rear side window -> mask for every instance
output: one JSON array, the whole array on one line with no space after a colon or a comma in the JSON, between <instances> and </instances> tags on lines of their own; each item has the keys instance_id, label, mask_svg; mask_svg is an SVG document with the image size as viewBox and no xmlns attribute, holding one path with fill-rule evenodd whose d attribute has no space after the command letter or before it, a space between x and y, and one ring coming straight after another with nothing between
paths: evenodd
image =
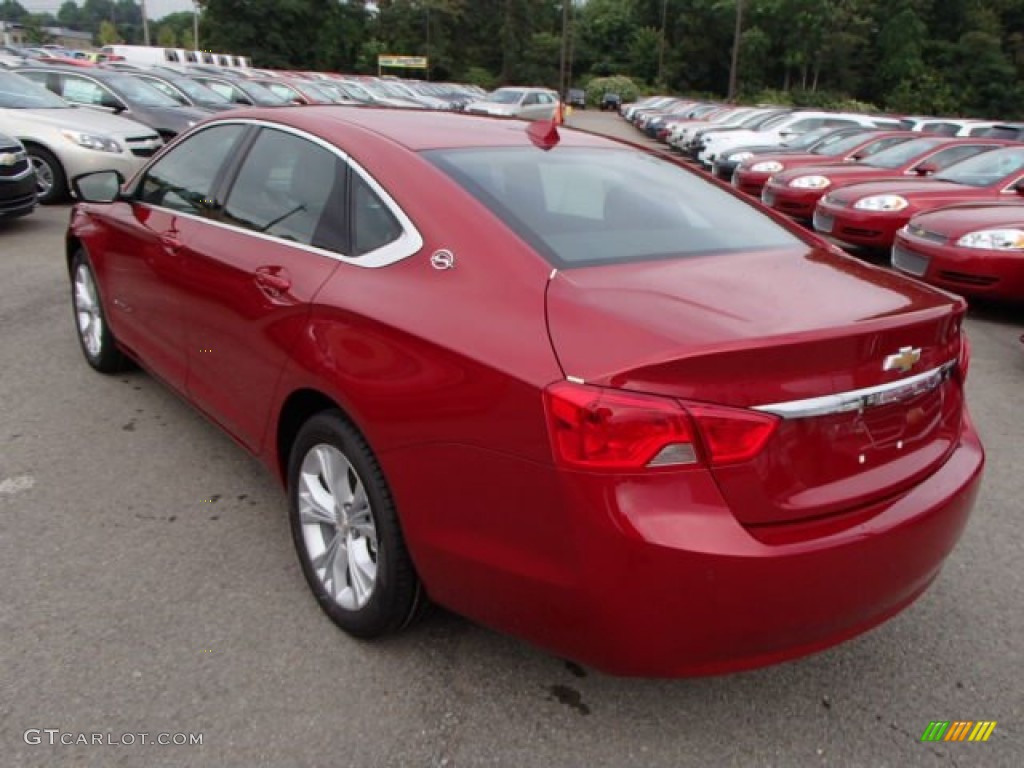
<instances>
[{"instance_id":1,"label":"rear side window","mask_svg":"<svg viewBox=\"0 0 1024 768\"><path fill-rule=\"evenodd\" d=\"M347 247L347 232L345 211L345 193L347 166L337 155L310 141L278 130L263 129L245 159L227 197L224 210L225 221L258 232L307 245L311 245L343 254Z\"/></svg>"},{"instance_id":2,"label":"rear side window","mask_svg":"<svg viewBox=\"0 0 1024 768\"><path fill-rule=\"evenodd\" d=\"M402 227L394 215L370 186L359 174L353 172L351 186L353 234L353 253L357 256L376 250L398 239L402 234Z\"/></svg>"},{"instance_id":3,"label":"rear side window","mask_svg":"<svg viewBox=\"0 0 1024 768\"><path fill-rule=\"evenodd\" d=\"M566 267L683 257L701 254L796 247L802 242L756 208L672 163L639 152L613 149L557 148L544 152L531 148L505 148L433 150L423 154L484 204L555 266Z\"/></svg>"},{"instance_id":4,"label":"rear side window","mask_svg":"<svg viewBox=\"0 0 1024 768\"><path fill-rule=\"evenodd\" d=\"M173 148L149 169L138 188L137 196L140 201L157 206L195 215L206 215L216 206L212 198L214 184L221 167L234 150L246 129L240 125L225 125L208 128L192 135Z\"/></svg>"}]
</instances>

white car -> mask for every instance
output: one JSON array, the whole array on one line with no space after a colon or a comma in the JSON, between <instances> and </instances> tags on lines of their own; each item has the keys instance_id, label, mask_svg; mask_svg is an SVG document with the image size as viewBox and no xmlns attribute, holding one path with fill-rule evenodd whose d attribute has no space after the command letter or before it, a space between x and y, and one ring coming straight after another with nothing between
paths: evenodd
<instances>
[{"instance_id":1,"label":"white car","mask_svg":"<svg viewBox=\"0 0 1024 768\"><path fill-rule=\"evenodd\" d=\"M74 107L45 88L13 73L0 71L0 131L16 138L22 142L35 169L38 196L41 203L59 202L69 197L69 181L77 175L100 170L117 170L127 179L152 155L162 146L162 140L153 129L134 121L90 109Z\"/></svg>"},{"instance_id":2,"label":"white car","mask_svg":"<svg viewBox=\"0 0 1024 768\"><path fill-rule=\"evenodd\" d=\"M554 118L559 108L559 99L557 94L550 89L530 87L505 87L495 90L484 99L468 103L464 112L471 114L522 118L528 120L545 120Z\"/></svg>"},{"instance_id":3,"label":"white car","mask_svg":"<svg viewBox=\"0 0 1024 768\"><path fill-rule=\"evenodd\" d=\"M678 149L683 149L696 135L699 130L712 130L716 127L729 128L742 127L768 113L778 111L774 108L741 108L716 120L700 121L693 121L686 123L681 123L670 132L668 143Z\"/></svg>"},{"instance_id":4,"label":"white car","mask_svg":"<svg viewBox=\"0 0 1024 768\"><path fill-rule=\"evenodd\" d=\"M777 145L811 130L823 127L840 127L852 125L861 125L867 127L877 127L877 120L869 116L850 113L835 113L815 111L797 111L783 114L765 123L757 130L710 131L703 136L703 146L698 155L698 159L704 166L709 167L713 164L715 158L723 152L738 146L753 144L761 146Z\"/></svg>"}]
</instances>

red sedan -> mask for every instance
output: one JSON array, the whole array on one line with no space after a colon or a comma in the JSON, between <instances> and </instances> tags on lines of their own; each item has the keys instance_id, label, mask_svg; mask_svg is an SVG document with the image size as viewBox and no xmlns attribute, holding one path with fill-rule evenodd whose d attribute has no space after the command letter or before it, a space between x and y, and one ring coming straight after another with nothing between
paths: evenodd
<instances>
[{"instance_id":1,"label":"red sedan","mask_svg":"<svg viewBox=\"0 0 1024 768\"><path fill-rule=\"evenodd\" d=\"M896 233L892 254L892 263L895 268L933 284L963 295L1014 301L1024 301L1024 202L1008 204L971 204L939 209L919 214L911 218L907 226Z\"/></svg>"},{"instance_id":2,"label":"red sedan","mask_svg":"<svg viewBox=\"0 0 1024 768\"><path fill-rule=\"evenodd\" d=\"M212 117L168 147L126 184L112 171L80 177L66 244L76 328L87 363L105 373L140 362L257 455L285 486L297 558L318 604L337 625L360 638L382 635L410 624L427 599L586 664L616 673L659 676L722 672L798 657L863 632L906 607L932 583L967 522L983 469L984 452L965 409L964 301L857 261L677 162L622 143L552 126L440 113L310 106L236 111Z\"/></svg>"},{"instance_id":3,"label":"red sedan","mask_svg":"<svg viewBox=\"0 0 1024 768\"><path fill-rule=\"evenodd\" d=\"M929 137L913 139L881 151L863 161L841 165L806 167L780 172L770 179L762 191L762 203L780 212L799 220L810 221L819 199L831 190L844 185L889 179L901 179L927 176L981 152L1008 146L1007 141L990 139Z\"/></svg>"},{"instance_id":4,"label":"red sedan","mask_svg":"<svg viewBox=\"0 0 1024 768\"><path fill-rule=\"evenodd\" d=\"M1024 188L1024 145L985 152L956 164L930 178L917 181L896 180L859 184L842 187L824 196L816 206L813 220L816 231L855 245L877 248L891 248L896 232L916 213L957 203L1013 201L1019 200Z\"/></svg>"},{"instance_id":5,"label":"red sedan","mask_svg":"<svg viewBox=\"0 0 1024 768\"><path fill-rule=\"evenodd\" d=\"M742 162L733 173L732 185L750 195L760 197L763 187L773 175L805 166L837 165L869 157L889 147L911 140L914 136L906 131L868 131L847 136L833 143L827 143L811 152L798 154L758 154Z\"/></svg>"}]
</instances>

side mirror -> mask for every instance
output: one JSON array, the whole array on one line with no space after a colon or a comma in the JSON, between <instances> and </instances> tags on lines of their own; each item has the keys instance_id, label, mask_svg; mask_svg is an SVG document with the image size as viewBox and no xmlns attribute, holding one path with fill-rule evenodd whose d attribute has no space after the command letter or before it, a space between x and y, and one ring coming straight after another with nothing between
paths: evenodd
<instances>
[{"instance_id":1,"label":"side mirror","mask_svg":"<svg viewBox=\"0 0 1024 768\"><path fill-rule=\"evenodd\" d=\"M926 162L916 166L915 171L919 176L927 176L936 173L939 169L937 165L933 163L928 163Z\"/></svg>"},{"instance_id":2,"label":"side mirror","mask_svg":"<svg viewBox=\"0 0 1024 768\"><path fill-rule=\"evenodd\" d=\"M124 183L124 178L120 172L115 170L106 170L93 172L76 176L72 181L72 187L76 198L81 201L96 203L111 203L119 199L121 195L121 187Z\"/></svg>"}]
</instances>

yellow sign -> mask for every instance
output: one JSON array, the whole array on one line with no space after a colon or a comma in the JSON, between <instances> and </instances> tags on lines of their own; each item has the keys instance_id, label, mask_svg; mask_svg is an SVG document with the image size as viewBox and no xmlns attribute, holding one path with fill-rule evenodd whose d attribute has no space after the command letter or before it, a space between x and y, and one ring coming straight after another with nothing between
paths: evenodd
<instances>
[{"instance_id":1,"label":"yellow sign","mask_svg":"<svg viewBox=\"0 0 1024 768\"><path fill-rule=\"evenodd\" d=\"M378 55L378 67L385 67L410 68L423 69L428 68L428 57L418 56L385 55Z\"/></svg>"}]
</instances>

